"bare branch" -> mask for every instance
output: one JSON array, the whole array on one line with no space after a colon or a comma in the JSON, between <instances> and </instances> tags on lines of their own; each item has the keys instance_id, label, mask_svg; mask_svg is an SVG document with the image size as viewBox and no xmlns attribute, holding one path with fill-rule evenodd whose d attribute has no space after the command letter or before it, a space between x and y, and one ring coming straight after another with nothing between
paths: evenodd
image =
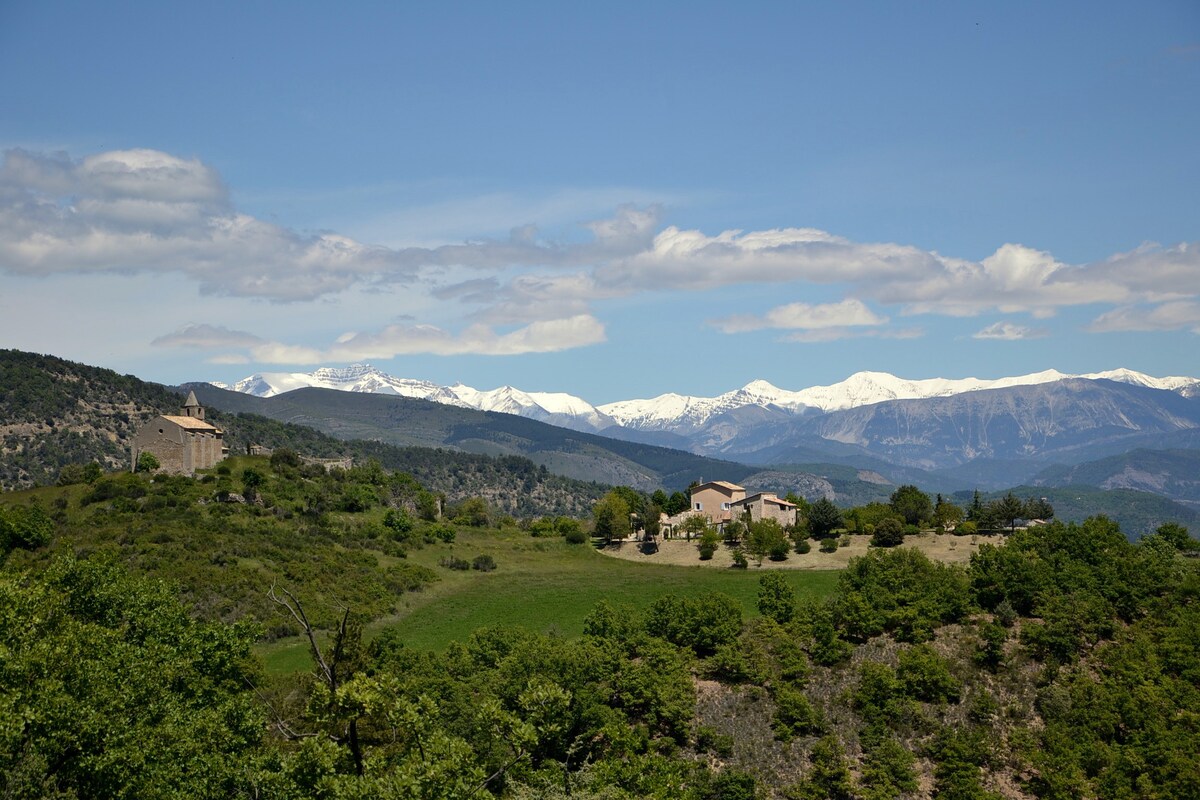
<instances>
[{"instance_id":1,"label":"bare branch","mask_svg":"<svg viewBox=\"0 0 1200 800\"><path fill-rule=\"evenodd\" d=\"M322 678L331 690L336 689L336 682L334 674L325 660L316 639L315 631L307 619L302 605L299 600L286 589L280 589L287 598L281 599L276 593L276 587L274 583L268 593L269 599L288 610L293 617L302 627L309 641L311 650L319 668Z\"/></svg>"}]
</instances>

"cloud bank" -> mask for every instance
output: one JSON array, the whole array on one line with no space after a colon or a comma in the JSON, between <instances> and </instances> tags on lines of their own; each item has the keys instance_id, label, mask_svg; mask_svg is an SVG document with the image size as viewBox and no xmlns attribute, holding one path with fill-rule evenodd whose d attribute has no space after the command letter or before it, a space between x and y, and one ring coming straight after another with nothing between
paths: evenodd
<instances>
[{"instance_id":1,"label":"cloud bank","mask_svg":"<svg viewBox=\"0 0 1200 800\"><path fill-rule=\"evenodd\" d=\"M328 347L320 348L260 340L247 348L249 357L257 363L306 365L388 359L402 355L432 354L442 356L465 355L511 356L535 353L552 353L602 343L606 338L604 325L589 314L537 322L503 333L483 324L473 325L456 334L432 325L390 325L374 332L347 332ZM232 353L225 358L236 358Z\"/></svg>"},{"instance_id":2,"label":"cloud bank","mask_svg":"<svg viewBox=\"0 0 1200 800\"><path fill-rule=\"evenodd\" d=\"M1008 242L980 261L958 258L904 244L857 242L811 227L709 233L663 225L663 208L620 205L609 218L581 223L585 241L544 241L535 225L518 226L506 237L432 247L382 247L332 233L304 233L237 211L217 170L199 160L148 149L110 151L76 159L64 154L12 149L0 164L0 272L22 276L101 273L182 275L204 294L300 304L374 286L403 285L444 308L457 307L466 326L458 334L430 325L393 325L318 349L272 342L258 336L201 324L157 338L155 345L241 351L220 355L291 363L385 357L410 352L513 354L579 347L604 340L604 326L595 315L596 302L646 293L711 292L739 285L776 285L779 299L802 298L815 286L834 287L843 299L830 303L793 302L713 320L710 325L727 334L783 330L788 341L823 341L854 336L914 336L920 328L893 329L881 306L903 316L930 314L965 317L995 312L1046 318L1067 307L1102 306L1087 331L1200 330L1200 243L1148 244L1091 264L1066 264L1044 250ZM975 332L979 339L1025 339L1046 332L1006 321Z\"/></svg>"}]
</instances>

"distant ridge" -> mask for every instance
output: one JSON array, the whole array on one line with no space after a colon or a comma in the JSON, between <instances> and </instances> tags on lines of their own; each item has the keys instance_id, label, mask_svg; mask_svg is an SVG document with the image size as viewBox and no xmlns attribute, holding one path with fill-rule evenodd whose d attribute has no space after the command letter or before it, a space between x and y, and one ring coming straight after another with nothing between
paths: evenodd
<instances>
[{"instance_id":1,"label":"distant ridge","mask_svg":"<svg viewBox=\"0 0 1200 800\"><path fill-rule=\"evenodd\" d=\"M423 399L459 407L513 414L581 431L598 432L616 426L637 431L655 431L689 435L709 424L715 417L740 408L755 406L798 416L845 410L887 401L946 397L983 390L1044 384L1076 379L1110 381L1174 392L1187 397L1200 395L1200 378L1178 376L1158 378L1124 368L1088 374L1068 374L1053 369L1025 375L993 379L906 379L884 372L861 371L836 384L794 390L781 389L762 379L715 397L699 397L668 393L653 398L625 400L597 406L568 393L526 392L508 385L485 392L460 383L445 387L428 381L392 376L366 363L340 368L324 367L309 373L260 372L229 385L213 382L215 386L262 397L271 397L300 388L325 388L343 391L386 394Z\"/></svg>"}]
</instances>

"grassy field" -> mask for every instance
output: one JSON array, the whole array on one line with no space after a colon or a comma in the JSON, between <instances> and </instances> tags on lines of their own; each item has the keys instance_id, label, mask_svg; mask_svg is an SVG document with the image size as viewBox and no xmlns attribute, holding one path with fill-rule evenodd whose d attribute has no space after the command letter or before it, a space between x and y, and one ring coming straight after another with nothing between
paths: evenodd
<instances>
[{"instance_id":1,"label":"grassy field","mask_svg":"<svg viewBox=\"0 0 1200 800\"><path fill-rule=\"evenodd\" d=\"M688 597L718 590L739 600L747 617L757 615L758 570L717 570L698 567L640 564L604 556L588 545L568 545L560 539L537 539L516 531L462 531L452 545L431 545L411 553L407 560L436 569L443 579L422 591L403 595L398 615L373 623L368 634L386 627L396 627L408 645L418 649L441 649L451 642L465 640L476 628L498 625L521 626L539 632L554 631L567 637L581 634L584 617L599 600L641 608L668 592ZM259 651L271 672L289 672L308 667L307 644L294 638L263 646ZM790 571L784 574L801 597L819 597L832 592L838 571ZM494 572L458 571L439 566L439 561L450 554L469 561L479 554L492 555L498 566Z\"/></svg>"}]
</instances>

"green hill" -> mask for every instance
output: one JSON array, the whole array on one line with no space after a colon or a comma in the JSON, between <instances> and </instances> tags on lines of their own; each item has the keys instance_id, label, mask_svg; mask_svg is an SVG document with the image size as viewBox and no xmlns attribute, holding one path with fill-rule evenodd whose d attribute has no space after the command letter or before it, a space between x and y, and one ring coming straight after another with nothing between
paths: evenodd
<instances>
[{"instance_id":1,"label":"green hill","mask_svg":"<svg viewBox=\"0 0 1200 800\"><path fill-rule=\"evenodd\" d=\"M1159 450L1140 449L1072 466L1056 465L1041 471L1030 481L1036 486L1056 487L1075 485L1091 486L1104 489L1132 489L1152 492L1180 501L1200 503L1200 449L1175 449Z\"/></svg>"},{"instance_id":2,"label":"green hill","mask_svg":"<svg viewBox=\"0 0 1200 800\"><path fill-rule=\"evenodd\" d=\"M1102 515L1116 522L1128 538L1136 540L1152 532L1163 523L1174 522L1195 528L1200 522L1200 512L1159 495L1128 489L1103 490L1090 486L1047 487L1043 486L1018 486L1010 490L1020 498L1045 497L1055 509L1055 519L1072 522L1081 522L1090 517ZM971 503L972 492L958 492L953 496L956 502L965 507ZM993 492L980 495L985 501L999 499L1007 492Z\"/></svg>"}]
</instances>

